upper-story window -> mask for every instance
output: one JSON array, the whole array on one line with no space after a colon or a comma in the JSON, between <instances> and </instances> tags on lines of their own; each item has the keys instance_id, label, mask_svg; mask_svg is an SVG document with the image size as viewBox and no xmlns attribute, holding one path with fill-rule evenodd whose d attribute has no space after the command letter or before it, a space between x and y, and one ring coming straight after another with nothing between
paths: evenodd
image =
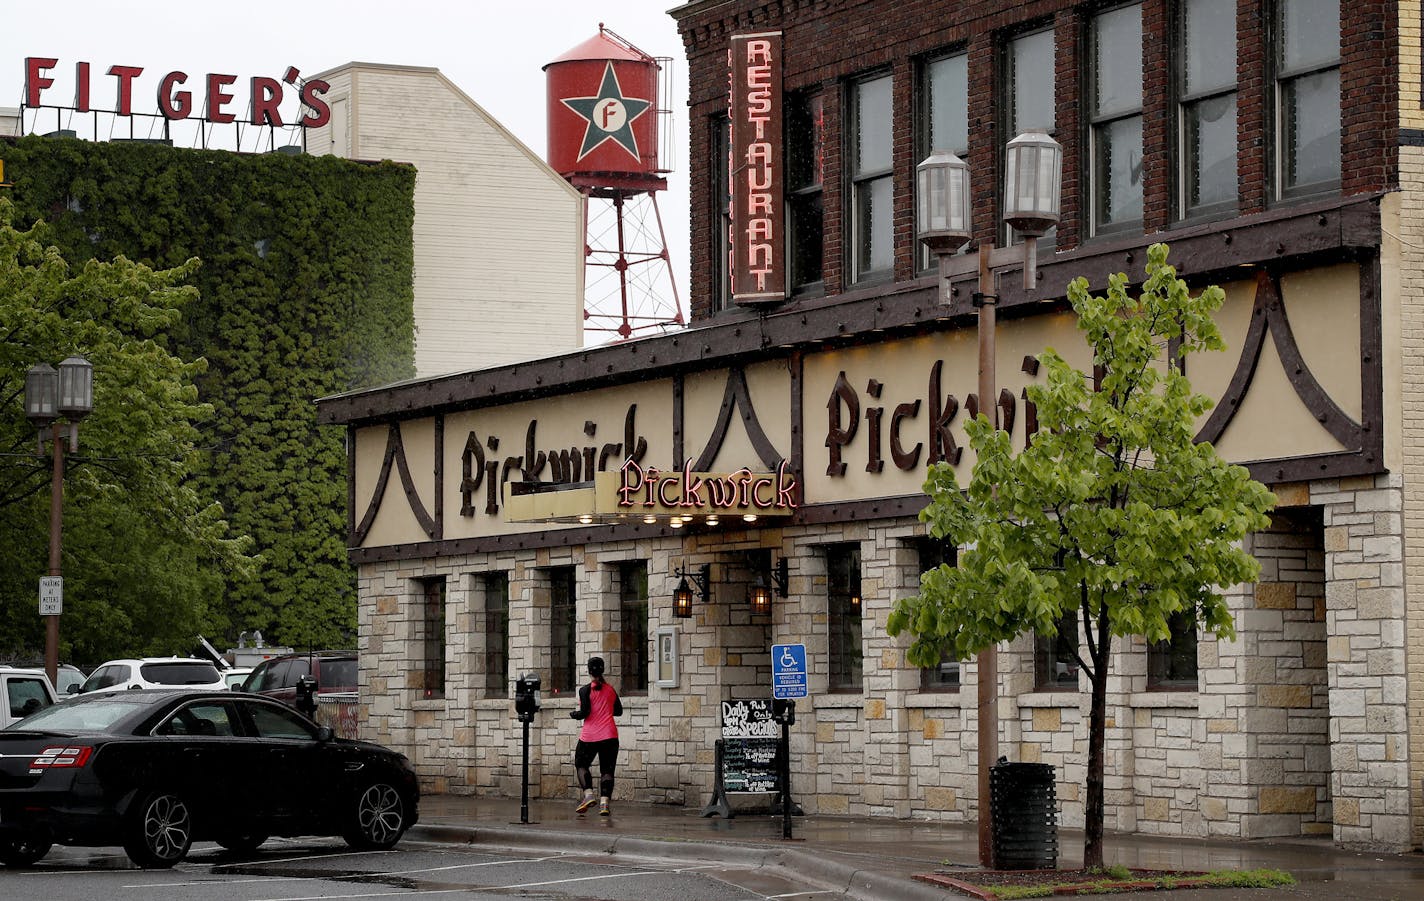
<instances>
[{"instance_id":1,"label":"upper-story window","mask_svg":"<svg viewBox=\"0 0 1424 901\"><path fill-rule=\"evenodd\" d=\"M850 180L851 184L850 217L852 240L853 282L891 272L893 261L892 79L888 74L858 80L851 85L849 127Z\"/></svg>"},{"instance_id":2,"label":"upper-story window","mask_svg":"<svg viewBox=\"0 0 1424 901\"><path fill-rule=\"evenodd\" d=\"M1092 234L1140 229L1143 217L1142 40L1141 6L1136 4L1106 11L1093 18L1089 31L1088 104L1089 195L1091 199Z\"/></svg>"},{"instance_id":3,"label":"upper-story window","mask_svg":"<svg viewBox=\"0 0 1424 901\"><path fill-rule=\"evenodd\" d=\"M1277 0L1274 8L1271 56L1274 73L1274 177L1276 198L1287 198L1337 189L1341 175L1340 40L1339 0Z\"/></svg>"},{"instance_id":4,"label":"upper-story window","mask_svg":"<svg viewBox=\"0 0 1424 901\"><path fill-rule=\"evenodd\" d=\"M1055 44L1053 31L1049 29L1019 35L1008 41L1004 55L1004 96L1007 100L999 156L1001 165L1004 158L1004 149L1009 140L1029 130L1041 130L1052 136L1056 131ZM1056 226L1039 239L1040 251L1053 247L1056 242ZM1022 239L1005 224L1002 228L1002 239L1006 244Z\"/></svg>"},{"instance_id":5,"label":"upper-story window","mask_svg":"<svg viewBox=\"0 0 1424 901\"><path fill-rule=\"evenodd\" d=\"M1177 55L1178 149L1178 217L1183 218L1215 214L1233 209L1237 199L1236 0L1182 0L1178 25Z\"/></svg>"},{"instance_id":6,"label":"upper-story window","mask_svg":"<svg viewBox=\"0 0 1424 901\"><path fill-rule=\"evenodd\" d=\"M968 80L967 53L960 52L928 60L921 68L919 92L920 108L916 123L916 160L923 160L936 151L949 151L964 159L968 153ZM925 270L933 266L935 260L926 247L918 247L918 269Z\"/></svg>"},{"instance_id":7,"label":"upper-story window","mask_svg":"<svg viewBox=\"0 0 1424 901\"><path fill-rule=\"evenodd\" d=\"M789 282L793 290L821 284L822 278L823 235L824 113L822 93L796 93L787 97L785 124L786 166L786 192Z\"/></svg>"},{"instance_id":8,"label":"upper-story window","mask_svg":"<svg viewBox=\"0 0 1424 901\"><path fill-rule=\"evenodd\" d=\"M710 178L716 210L714 214L712 244L715 278L713 286L712 307L714 313L731 307L731 247L730 240L731 218L730 163L730 118L722 114L711 119L711 169Z\"/></svg>"}]
</instances>

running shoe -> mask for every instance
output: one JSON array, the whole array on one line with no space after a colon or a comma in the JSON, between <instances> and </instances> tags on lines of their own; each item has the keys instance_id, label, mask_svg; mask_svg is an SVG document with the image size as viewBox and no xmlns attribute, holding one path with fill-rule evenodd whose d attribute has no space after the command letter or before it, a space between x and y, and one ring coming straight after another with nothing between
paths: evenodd
<instances>
[{"instance_id":1,"label":"running shoe","mask_svg":"<svg viewBox=\"0 0 1424 901\"><path fill-rule=\"evenodd\" d=\"M586 796L579 804L576 808L577 813L582 814L594 805L596 799L592 796Z\"/></svg>"},{"instance_id":2,"label":"running shoe","mask_svg":"<svg viewBox=\"0 0 1424 901\"><path fill-rule=\"evenodd\" d=\"M609 801L605 799L600 801L599 808L599 816L610 816Z\"/></svg>"}]
</instances>

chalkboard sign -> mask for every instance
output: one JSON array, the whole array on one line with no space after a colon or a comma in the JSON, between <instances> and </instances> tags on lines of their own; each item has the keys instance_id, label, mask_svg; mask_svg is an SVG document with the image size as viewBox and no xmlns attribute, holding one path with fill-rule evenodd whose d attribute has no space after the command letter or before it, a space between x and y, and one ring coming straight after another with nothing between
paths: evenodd
<instances>
[{"instance_id":1,"label":"chalkboard sign","mask_svg":"<svg viewBox=\"0 0 1424 901\"><path fill-rule=\"evenodd\" d=\"M778 755L781 742L780 724L772 718L772 705L769 699L722 701L721 737L717 743L717 769L712 800L703 811L703 816L719 814L725 817L733 816L727 793L762 794L777 794L781 791Z\"/></svg>"}]
</instances>

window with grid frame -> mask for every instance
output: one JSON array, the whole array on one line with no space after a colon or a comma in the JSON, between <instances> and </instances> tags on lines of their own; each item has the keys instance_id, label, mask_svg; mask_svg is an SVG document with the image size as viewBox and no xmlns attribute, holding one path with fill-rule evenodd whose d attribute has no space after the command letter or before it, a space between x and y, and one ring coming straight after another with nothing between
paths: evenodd
<instances>
[{"instance_id":1,"label":"window with grid frame","mask_svg":"<svg viewBox=\"0 0 1424 901\"><path fill-rule=\"evenodd\" d=\"M1236 0L1181 0L1176 24L1175 61L1178 163L1177 215L1180 219L1209 217L1228 213L1236 209L1238 193L1237 174Z\"/></svg>"},{"instance_id":2,"label":"window with grid frame","mask_svg":"<svg viewBox=\"0 0 1424 901\"><path fill-rule=\"evenodd\" d=\"M570 694L576 689L578 678L576 655L576 619L577 609L576 586L576 572L574 567L556 567L548 570L550 597L549 665L550 671L547 690L552 694Z\"/></svg>"},{"instance_id":3,"label":"window with grid frame","mask_svg":"<svg viewBox=\"0 0 1424 901\"><path fill-rule=\"evenodd\" d=\"M1079 664L1077 656L1079 635L1077 611L1068 611L1056 622L1056 634L1035 633L1034 658L1035 691L1077 691L1079 686L1078 680Z\"/></svg>"},{"instance_id":4,"label":"window with grid frame","mask_svg":"<svg viewBox=\"0 0 1424 901\"><path fill-rule=\"evenodd\" d=\"M1169 617L1169 637L1162 641L1150 644L1148 650L1148 689L1161 690L1194 691L1198 690L1198 662L1197 649L1198 641L1196 617L1193 611L1180 611Z\"/></svg>"},{"instance_id":5,"label":"window with grid frame","mask_svg":"<svg viewBox=\"0 0 1424 901\"><path fill-rule=\"evenodd\" d=\"M919 107L916 123L916 160L924 160L935 152L948 151L965 160L969 152L967 107L968 103L968 53L960 51L926 59L920 67L918 91ZM935 266L937 258L917 241L918 269L926 271ZM959 251L965 253L967 245Z\"/></svg>"},{"instance_id":6,"label":"window with grid frame","mask_svg":"<svg viewBox=\"0 0 1424 901\"><path fill-rule=\"evenodd\" d=\"M422 672L422 696L427 699L439 699L445 696L446 665L445 661L446 639L446 579L442 576L417 580L421 600Z\"/></svg>"},{"instance_id":7,"label":"window with grid frame","mask_svg":"<svg viewBox=\"0 0 1424 901\"><path fill-rule=\"evenodd\" d=\"M1143 218L1143 91L1142 9L1140 3L1107 10L1094 17L1089 25L1088 81L1088 184L1093 235L1141 230Z\"/></svg>"},{"instance_id":8,"label":"window with grid frame","mask_svg":"<svg viewBox=\"0 0 1424 901\"><path fill-rule=\"evenodd\" d=\"M624 694L642 694L648 691L649 649L649 637L648 622L649 614L647 561L630 561L619 564L619 612L621 665L618 684L619 691Z\"/></svg>"},{"instance_id":9,"label":"window with grid frame","mask_svg":"<svg viewBox=\"0 0 1424 901\"><path fill-rule=\"evenodd\" d=\"M861 599L861 558L859 544L838 544L825 547L827 574L827 608L829 667L829 688L834 691L858 691L862 689L863 666Z\"/></svg>"},{"instance_id":10,"label":"window with grid frame","mask_svg":"<svg viewBox=\"0 0 1424 901\"><path fill-rule=\"evenodd\" d=\"M1029 130L1040 130L1051 136L1056 136L1055 36L1052 27L1020 33L1009 39L1004 47L1002 76L1004 120L999 150L1000 176L999 199L1002 203L1005 153L1008 141ZM1056 225L1038 239L1039 252L1050 250L1056 245ZM1005 223L1002 227L1000 240L1006 245L1022 241L1022 237Z\"/></svg>"},{"instance_id":11,"label":"window with grid frame","mask_svg":"<svg viewBox=\"0 0 1424 901\"><path fill-rule=\"evenodd\" d=\"M848 156L850 163L850 211L852 280L857 282L889 274L893 267L893 80L889 74L879 74L856 80L851 84L848 123Z\"/></svg>"},{"instance_id":12,"label":"window with grid frame","mask_svg":"<svg viewBox=\"0 0 1424 901\"><path fill-rule=\"evenodd\" d=\"M508 668L509 618L509 578L507 572L493 572L480 575L483 600L484 632L484 673L486 694L490 697L503 697L508 695L511 685Z\"/></svg>"},{"instance_id":13,"label":"window with grid frame","mask_svg":"<svg viewBox=\"0 0 1424 901\"><path fill-rule=\"evenodd\" d=\"M938 666L921 668L921 691L951 692L959 690L961 677L960 662L948 653L943 653ZM945 564L952 566L957 565L957 547L947 539L924 538L917 543L919 570L921 574Z\"/></svg>"},{"instance_id":14,"label":"window with grid frame","mask_svg":"<svg viewBox=\"0 0 1424 901\"><path fill-rule=\"evenodd\" d=\"M823 250L824 110L823 95L818 91L793 93L786 98L785 139L786 168L787 258L789 270L789 283L793 290L804 290L821 285L823 278Z\"/></svg>"},{"instance_id":15,"label":"window with grid frame","mask_svg":"<svg viewBox=\"0 0 1424 901\"><path fill-rule=\"evenodd\" d=\"M1337 190L1341 179L1340 13L1339 0L1274 0L1271 21L1270 48L1274 93L1273 165L1276 199L1287 199Z\"/></svg>"}]
</instances>

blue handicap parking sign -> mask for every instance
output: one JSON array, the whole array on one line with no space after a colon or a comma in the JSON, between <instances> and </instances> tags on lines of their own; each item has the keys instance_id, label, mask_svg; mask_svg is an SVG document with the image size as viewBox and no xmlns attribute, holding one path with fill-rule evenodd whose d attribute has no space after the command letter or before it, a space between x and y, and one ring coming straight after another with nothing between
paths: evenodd
<instances>
[{"instance_id":1,"label":"blue handicap parking sign","mask_svg":"<svg viewBox=\"0 0 1424 901\"><path fill-rule=\"evenodd\" d=\"M773 698L780 699L805 698L808 694L806 650L804 644L778 644L772 646Z\"/></svg>"}]
</instances>

